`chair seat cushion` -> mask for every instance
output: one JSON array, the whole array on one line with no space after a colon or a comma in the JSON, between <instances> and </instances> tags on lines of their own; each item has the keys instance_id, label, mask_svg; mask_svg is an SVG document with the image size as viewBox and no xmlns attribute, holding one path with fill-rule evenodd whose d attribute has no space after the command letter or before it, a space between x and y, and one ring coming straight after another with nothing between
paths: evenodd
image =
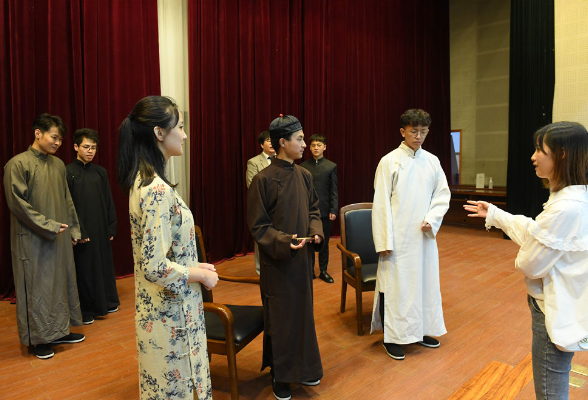
<instances>
[{"instance_id":1,"label":"chair seat cushion","mask_svg":"<svg viewBox=\"0 0 588 400\"><path fill-rule=\"evenodd\" d=\"M362 283L375 283L377 274L378 263L372 263L368 264L362 264ZM355 276L355 267L350 267L347 272L353 276Z\"/></svg>"},{"instance_id":2,"label":"chair seat cushion","mask_svg":"<svg viewBox=\"0 0 588 400\"><path fill-rule=\"evenodd\" d=\"M235 345L239 345L242 340L254 333L258 334L262 332L264 327L263 311L263 307L258 306L227 305L234 317L234 327ZM217 340L225 340L225 330L220 316L212 312L205 311L206 330L207 338Z\"/></svg>"}]
</instances>

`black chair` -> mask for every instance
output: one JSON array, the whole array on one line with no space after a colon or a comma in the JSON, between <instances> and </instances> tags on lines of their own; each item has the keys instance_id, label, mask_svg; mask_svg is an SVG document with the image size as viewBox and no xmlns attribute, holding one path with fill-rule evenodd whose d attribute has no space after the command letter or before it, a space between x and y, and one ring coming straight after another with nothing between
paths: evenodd
<instances>
[{"instance_id":1,"label":"black chair","mask_svg":"<svg viewBox=\"0 0 588 400\"><path fill-rule=\"evenodd\" d=\"M379 255L375 250L372 233L372 203L358 203L345 206L340 209L341 243L336 244L342 254L342 277L341 302L341 313L345 313L346 296L348 284L356 289L356 311L358 335L363 337L362 308L362 292L375 291Z\"/></svg>"},{"instance_id":2,"label":"black chair","mask_svg":"<svg viewBox=\"0 0 588 400\"><path fill-rule=\"evenodd\" d=\"M236 354L259 335L264 330L263 306L226 305L213 302L212 292L202 286L203 301L209 358L213 354L225 355L227 357L231 394L231 398L235 400L239 399L236 358ZM195 225L195 231L198 243L198 254L199 262L207 262L206 254L201 229ZM236 277L219 275L219 280L233 282L250 283L259 285L259 277Z\"/></svg>"}]
</instances>

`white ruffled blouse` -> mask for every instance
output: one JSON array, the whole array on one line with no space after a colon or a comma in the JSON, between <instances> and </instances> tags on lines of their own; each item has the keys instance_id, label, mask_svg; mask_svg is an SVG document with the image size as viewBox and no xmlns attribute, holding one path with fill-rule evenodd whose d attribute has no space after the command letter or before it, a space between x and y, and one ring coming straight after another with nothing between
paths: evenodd
<instances>
[{"instance_id":1,"label":"white ruffled blouse","mask_svg":"<svg viewBox=\"0 0 588 400\"><path fill-rule=\"evenodd\" d=\"M486 228L493 226L501 229L516 243L521 247L514 266L525 275L528 293L537 300L546 317L546 328L553 343L563 347L570 347L588 336L588 192L585 185L573 185L551 194L547 202L543 205L544 210L535 220L521 215L512 215L491 204L486 219Z\"/></svg>"}]
</instances>

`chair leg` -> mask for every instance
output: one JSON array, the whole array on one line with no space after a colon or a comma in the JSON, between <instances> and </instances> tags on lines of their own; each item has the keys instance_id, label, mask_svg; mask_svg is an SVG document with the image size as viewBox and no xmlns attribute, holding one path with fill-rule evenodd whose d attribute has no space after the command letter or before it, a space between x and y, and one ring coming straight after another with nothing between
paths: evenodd
<instances>
[{"instance_id":1,"label":"chair leg","mask_svg":"<svg viewBox=\"0 0 588 400\"><path fill-rule=\"evenodd\" d=\"M230 346L227 350L227 357L229 376L231 395L231 400L239 400L238 385L237 371L236 360L236 354L234 346Z\"/></svg>"},{"instance_id":2,"label":"chair leg","mask_svg":"<svg viewBox=\"0 0 588 400\"><path fill-rule=\"evenodd\" d=\"M362 319L363 315L362 306L362 291L361 282L359 282L358 286L356 289L356 302L357 318L358 336L363 336L363 324Z\"/></svg>"},{"instance_id":3,"label":"chair leg","mask_svg":"<svg viewBox=\"0 0 588 400\"><path fill-rule=\"evenodd\" d=\"M342 276L341 300L340 312L343 313L345 312L346 300L347 287L347 283L344 279Z\"/></svg>"}]
</instances>

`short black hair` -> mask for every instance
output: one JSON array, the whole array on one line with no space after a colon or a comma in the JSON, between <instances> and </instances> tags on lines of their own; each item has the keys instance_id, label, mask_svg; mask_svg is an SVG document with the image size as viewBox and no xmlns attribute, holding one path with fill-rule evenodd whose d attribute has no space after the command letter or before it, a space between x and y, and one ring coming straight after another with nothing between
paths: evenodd
<instances>
[{"instance_id":1,"label":"short black hair","mask_svg":"<svg viewBox=\"0 0 588 400\"><path fill-rule=\"evenodd\" d=\"M322 143L325 145L327 144L325 136L324 136L320 134L314 134L310 137L309 142L310 145L313 141L317 141Z\"/></svg>"},{"instance_id":2,"label":"short black hair","mask_svg":"<svg viewBox=\"0 0 588 400\"><path fill-rule=\"evenodd\" d=\"M66 128L61 117L57 116L53 116L47 113L42 113L37 116L33 123L33 132L38 129L44 133L51 129L53 126L57 127L61 136L64 137L66 133Z\"/></svg>"},{"instance_id":3,"label":"short black hair","mask_svg":"<svg viewBox=\"0 0 588 400\"><path fill-rule=\"evenodd\" d=\"M274 149L276 153L276 155L279 155L280 149L282 148L280 145L279 140L283 138L284 139L288 141L292 140L293 133L294 134L298 132L299 131L294 131L287 135L271 139L272 146Z\"/></svg>"},{"instance_id":4,"label":"short black hair","mask_svg":"<svg viewBox=\"0 0 588 400\"><path fill-rule=\"evenodd\" d=\"M429 114L425 111L421 109L409 109L403 113L400 118L400 122L401 128L405 128L409 126L415 127L420 125L424 127L427 127L431 125L431 118Z\"/></svg>"},{"instance_id":5,"label":"short black hair","mask_svg":"<svg viewBox=\"0 0 588 400\"><path fill-rule=\"evenodd\" d=\"M73 136L74 142L78 147L82 143L84 138L86 138L96 143L97 145L99 142L99 137L98 132L92 129L88 128L82 128L75 131Z\"/></svg>"},{"instance_id":6,"label":"short black hair","mask_svg":"<svg viewBox=\"0 0 588 400\"><path fill-rule=\"evenodd\" d=\"M261 132L258 137L258 143L261 145L263 145L265 141L269 138L270 138L270 134L269 130L267 130L262 132Z\"/></svg>"}]
</instances>

